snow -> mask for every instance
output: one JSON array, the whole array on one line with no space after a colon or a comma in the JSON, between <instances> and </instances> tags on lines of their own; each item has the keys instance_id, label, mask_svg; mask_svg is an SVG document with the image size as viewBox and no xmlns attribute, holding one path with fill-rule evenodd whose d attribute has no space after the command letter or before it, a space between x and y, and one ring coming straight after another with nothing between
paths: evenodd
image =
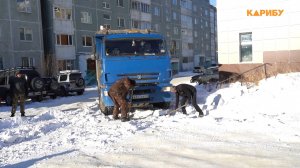
<instances>
[{"instance_id":1,"label":"snow","mask_svg":"<svg viewBox=\"0 0 300 168\"><path fill-rule=\"evenodd\" d=\"M26 118L22 118L18 112L14 118L10 118L10 107L0 105L0 167L22 167L168 167L298 167L300 163L300 127L299 123L300 117L299 105L300 85L300 73L291 73L276 76L260 81L259 85L250 87L236 83L217 89L212 85L205 86L192 84L198 89L198 103L206 116L200 118L192 106L187 107L188 116L178 112L173 116L166 115L168 110L136 110L132 120L128 122L123 122L112 120L112 116L104 116L98 108L96 87L88 87L83 96L60 97L54 100L50 99L42 102L26 102ZM185 83L189 84L191 73L185 73L179 75L171 81L174 85Z\"/></svg>"}]
</instances>

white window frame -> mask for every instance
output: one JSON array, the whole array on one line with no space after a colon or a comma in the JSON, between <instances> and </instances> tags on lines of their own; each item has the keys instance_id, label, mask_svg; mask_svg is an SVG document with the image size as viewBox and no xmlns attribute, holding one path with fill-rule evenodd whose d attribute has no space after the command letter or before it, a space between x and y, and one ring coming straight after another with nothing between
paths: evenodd
<instances>
[{"instance_id":1,"label":"white window frame","mask_svg":"<svg viewBox=\"0 0 300 168\"><path fill-rule=\"evenodd\" d=\"M35 66L35 59L32 57L21 57L22 66L26 67L30 67Z\"/></svg>"},{"instance_id":2,"label":"white window frame","mask_svg":"<svg viewBox=\"0 0 300 168\"><path fill-rule=\"evenodd\" d=\"M102 2L102 7L105 9L110 9L110 4L107 2Z\"/></svg>"},{"instance_id":3,"label":"white window frame","mask_svg":"<svg viewBox=\"0 0 300 168\"><path fill-rule=\"evenodd\" d=\"M92 24L92 16L90 12L82 11L81 14L81 23L90 24Z\"/></svg>"},{"instance_id":4,"label":"white window frame","mask_svg":"<svg viewBox=\"0 0 300 168\"><path fill-rule=\"evenodd\" d=\"M17 2L17 10L20 12L28 13L32 13L31 4L30 0L16 0Z\"/></svg>"},{"instance_id":5,"label":"white window frame","mask_svg":"<svg viewBox=\"0 0 300 168\"><path fill-rule=\"evenodd\" d=\"M19 27L20 40L23 41L33 41L33 36L32 29L31 28L27 28L21 27L20 29ZM31 39L29 38L27 37L31 37ZM23 33L23 34L20 33L24 32ZM22 37L23 35L23 39Z\"/></svg>"},{"instance_id":6,"label":"white window frame","mask_svg":"<svg viewBox=\"0 0 300 168\"><path fill-rule=\"evenodd\" d=\"M92 47L93 45L93 43L92 36L84 35L86 36L82 36L82 40L83 44L82 43L83 47ZM87 45L87 38L90 38L91 44L89 45Z\"/></svg>"},{"instance_id":7,"label":"white window frame","mask_svg":"<svg viewBox=\"0 0 300 168\"><path fill-rule=\"evenodd\" d=\"M125 19L120 17L117 18L118 23L118 27L121 28L126 26L125 23ZM121 26L121 20L123 20L123 26Z\"/></svg>"},{"instance_id":8,"label":"white window frame","mask_svg":"<svg viewBox=\"0 0 300 168\"><path fill-rule=\"evenodd\" d=\"M124 0L117 0L117 7L124 7ZM120 3L121 2L123 3Z\"/></svg>"},{"instance_id":9,"label":"white window frame","mask_svg":"<svg viewBox=\"0 0 300 168\"><path fill-rule=\"evenodd\" d=\"M109 24L104 24L103 27L108 30L111 29L111 25Z\"/></svg>"},{"instance_id":10,"label":"white window frame","mask_svg":"<svg viewBox=\"0 0 300 168\"><path fill-rule=\"evenodd\" d=\"M106 20L111 20L111 15L107 14L103 14L103 18ZM108 16L108 18L104 17L107 16Z\"/></svg>"}]
</instances>

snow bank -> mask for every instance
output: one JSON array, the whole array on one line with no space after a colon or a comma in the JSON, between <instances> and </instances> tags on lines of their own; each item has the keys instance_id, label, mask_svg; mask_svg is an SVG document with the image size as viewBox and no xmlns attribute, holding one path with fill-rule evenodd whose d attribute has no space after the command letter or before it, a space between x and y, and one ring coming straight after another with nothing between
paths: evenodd
<instances>
[{"instance_id":1,"label":"snow bank","mask_svg":"<svg viewBox=\"0 0 300 168\"><path fill-rule=\"evenodd\" d=\"M197 89L198 104L207 116L198 119L198 114L192 106L187 106L187 116L179 112L172 116L166 115L169 110L136 110L131 121L123 123L112 119L112 116L104 116L98 109L96 86L88 88L84 95L59 98L55 100L49 100L39 103L26 104L26 113L29 117L21 118L19 112L17 117L10 118L10 108L1 106L0 117L5 118L0 120L0 167L109 167L236 167L297 167L300 163L299 159L300 147L299 104L298 96L300 95L300 73L291 73L263 80L256 86L249 89L239 83L232 84L225 88L216 89L214 85L205 86L193 84ZM177 77L172 81L173 85L184 83L189 83L190 76Z\"/></svg>"}]
</instances>

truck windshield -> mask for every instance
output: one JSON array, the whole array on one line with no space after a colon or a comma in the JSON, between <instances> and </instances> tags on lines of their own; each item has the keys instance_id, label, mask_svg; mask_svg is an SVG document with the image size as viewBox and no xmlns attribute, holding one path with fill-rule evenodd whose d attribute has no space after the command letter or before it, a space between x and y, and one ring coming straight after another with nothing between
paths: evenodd
<instances>
[{"instance_id":1,"label":"truck windshield","mask_svg":"<svg viewBox=\"0 0 300 168\"><path fill-rule=\"evenodd\" d=\"M135 56L156 55L165 55L166 53L165 45L163 40L159 39L121 39L116 40L107 40L105 43L106 49L105 47L106 55L109 56Z\"/></svg>"}]
</instances>

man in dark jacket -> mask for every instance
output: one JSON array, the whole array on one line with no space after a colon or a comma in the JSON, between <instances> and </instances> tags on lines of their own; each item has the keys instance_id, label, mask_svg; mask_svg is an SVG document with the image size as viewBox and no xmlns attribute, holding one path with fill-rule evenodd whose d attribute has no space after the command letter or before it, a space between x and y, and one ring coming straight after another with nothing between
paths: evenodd
<instances>
[{"instance_id":1,"label":"man in dark jacket","mask_svg":"<svg viewBox=\"0 0 300 168\"><path fill-rule=\"evenodd\" d=\"M182 97L181 100L181 105L180 103L182 110L183 114L187 114L186 112L185 105L187 102L191 100L192 104L199 113L199 116L202 117L203 117L203 113L199 106L198 105L196 100L197 96L197 91L195 87L187 84L179 84L179 85L172 88L171 91L176 93L176 105L175 109L179 108L178 107L179 100L179 96Z\"/></svg>"},{"instance_id":2,"label":"man in dark jacket","mask_svg":"<svg viewBox=\"0 0 300 168\"><path fill-rule=\"evenodd\" d=\"M127 121L129 120L128 113L128 104L126 100L126 97L130 89L134 89L133 88L135 85L135 81L130 79L127 77L125 78L123 78L115 82L110 89L108 93L114 104L113 114L113 118L116 119L120 118L118 116L119 112L120 114L120 109L118 108L121 108L121 120L122 122Z\"/></svg>"},{"instance_id":3,"label":"man in dark jacket","mask_svg":"<svg viewBox=\"0 0 300 168\"><path fill-rule=\"evenodd\" d=\"M20 112L22 117L25 116L25 97L27 93L28 90L26 81L24 77L21 74L17 73L15 77L11 77L9 81L10 87L10 92L12 99L12 104L11 117L14 117L17 108L18 100L20 101Z\"/></svg>"}]
</instances>

